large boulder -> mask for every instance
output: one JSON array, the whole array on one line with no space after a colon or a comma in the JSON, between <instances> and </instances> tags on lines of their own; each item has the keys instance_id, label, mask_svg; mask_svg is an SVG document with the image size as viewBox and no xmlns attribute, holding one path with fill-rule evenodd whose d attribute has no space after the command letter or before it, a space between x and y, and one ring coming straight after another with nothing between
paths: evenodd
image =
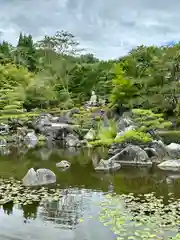
<instances>
[{"instance_id":1,"label":"large boulder","mask_svg":"<svg viewBox=\"0 0 180 240\"><path fill-rule=\"evenodd\" d=\"M109 159L108 161L114 161L120 163L122 165L142 165L147 166L152 165L152 163L149 159L148 155L147 154L143 149L138 146L132 145L128 145L128 146L114 156Z\"/></svg>"},{"instance_id":2,"label":"large boulder","mask_svg":"<svg viewBox=\"0 0 180 240\"><path fill-rule=\"evenodd\" d=\"M48 139L55 140L64 140L67 135L69 134L73 134L74 131L73 130L71 125L64 123L51 123L51 125L46 127L46 129L45 127L43 133Z\"/></svg>"},{"instance_id":3,"label":"large boulder","mask_svg":"<svg viewBox=\"0 0 180 240\"><path fill-rule=\"evenodd\" d=\"M52 115L48 114L40 114L40 116L33 121L32 124L34 129L39 131L42 132L43 132L45 127L50 126L51 126L51 122L53 118Z\"/></svg>"},{"instance_id":4,"label":"large boulder","mask_svg":"<svg viewBox=\"0 0 180 240\"><path fill-rule=\"evenodd\" d=\"M24 186L38 186L51 184L56 183L56 176L51 170L42 168L35 171L32 167L27 173L22 180Z\"/></svg>"},{"instance_id":5,"label":"large boulder","mask_svg":"<svg viewBox=\"0 0 180 240\"><path fill-rule=\"evenodd\" d=\"M172 144L167 145L166 150L167 148L168 153L171 158L179 158L180 156L180 144L174 143L170 143Z\"/></svg>"},{"instance_id":6,"label":"large boulder","mask_svg":"<svg viewBox=\"0 0 180 240\"><path fill-rule=\"evenodd\" d=\"M133 126L134 124L134 123L130 117L128 116L123 116L118 120L117 125L117 127L119 132L123 131L124 129L130 126Z\"/></svg>"},{"instance_id":7,"label":"large boulder","mask_svg":"<svg viewBox=\"0 0 180 240\"><path fill-rule=\"evenodd\" d=\"M120 159L128 161L128 160L132 160L136 162L144 162L148 161L148 156L146 152L138 146L132 145L130 145L125 148L125 149L121 151L119 158Z\"/></svg>"},{"instance_id":8,"label":"large boulder","mask_svg":"<svg viewBox=\"0 0 180 240\"><path fill-rule=\"evenodd\" d=\"M68 134L65 138L65 142L66 146L71 147L79 147L81 144L79 138L78 140L78 136L77 138L76 136L72 134Z\"/></svg>"},{"instance_id":9,"label":"large boulder","mask_svg":"<svg viewBox=\"0 0 180 240\"><path fill-rule=\"evenodd\" d=\"M123 144L117 143L113 143L110 148L108 152L109 155L111 156L115 155L120 152L121 152L124 147Z\"/></svg>"},{"instance_id":10,"label":"large boulder","mask_svg":"<svg viewBox=\"0 0 180 240\"><path fill-rule=\"evenodd\" d=\"M154 142L153 140L151 144L150 142L150 148L154 149L152 150L155 154L153 155L156 155L159 159L163 159L163 158L168 156L169 155L165 145L161 140L154 140Z\"/></svg>"},{"instance_id":11,"label":"large boulder","mask_svg":"<svg viewBox=\"0 0 180 240\"><path fill-rule=\"evenodd\" d=\"M163 162L158 165L159 168L163 170L172 171L180 171L180 159L178 160L168 160Z\"/></svg>"}]
</instances>

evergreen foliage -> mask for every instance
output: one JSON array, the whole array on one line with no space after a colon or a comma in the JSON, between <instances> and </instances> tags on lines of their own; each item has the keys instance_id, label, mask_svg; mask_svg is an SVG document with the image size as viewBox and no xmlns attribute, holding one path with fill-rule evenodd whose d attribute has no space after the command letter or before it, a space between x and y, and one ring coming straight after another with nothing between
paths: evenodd
<instances>
[{"instance_id":1,"label":"evergreen foliage","mask_svg":"<svg viewBox=\"0 0 180 240\"><path fill-rule=\"evenodd\" d=\"M150 47L140 46L133 50L126 56L117 60L101 61L89 53L85 54L80 47L79 43L73 35L66 31L58 31L52 36L46 36L38 42L34 42L32 36L20 33L16 47L3 40L0 44L0 90L1 94L0 105L0 110L5 110L7 105L17 105L12 102L18 102L17 109L25 108L29 111L34 108L60 108L65 109L73 107L75 105L81 105L90 98L91 91L95 90L100 99L108 99L112 108L133 108L150 109L155 113L161 113L166 115L180 116L179 104L180 88L180 43L170 47ZM16 92L16 96L10 92Z\"/></svg>"}]
</instances>

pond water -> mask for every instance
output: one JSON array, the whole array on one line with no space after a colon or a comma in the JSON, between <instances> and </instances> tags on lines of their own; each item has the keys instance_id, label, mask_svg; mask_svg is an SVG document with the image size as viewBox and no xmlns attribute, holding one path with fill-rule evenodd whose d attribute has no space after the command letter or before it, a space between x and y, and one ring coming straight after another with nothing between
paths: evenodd
<instances>
[{"instance_id":1,"label":"pond water","mask_svg":"<svg viewBox=\"0 0 180 240\"><path fill-rule=\"evenodd\" d=\"M163 196L165 201L169 199L169 194L173 192L175 200L180 198L180 185L178 179L180 175L169 172L164 172L155 168L122 168L117 174L98 173L94 171L93 165L102 158L107 158L107 150L102 148L94 150L90 149L84 149L80 150L70 149L69 150L54 148L49 149L44 147L27 151L24 149L19 149L13 148L8 156L0 156L0 177L22 179L30 167L39 168L48 168L54 171L57 176L57 182L62 190L63 196L60 200L38 206L37 204L27 206L14 205L10 203L0 207L0 240L29 240L47 240L51 239L56 240L90 240L99 239L110 240L116 239L115 235L109 228L104 226L99 220L99 216L100 208L98 204L102 202L106 193L111 192L118 194L126 194L131 193L138 194L142 194L154 192L158 196ZM66 171L62 172L56 168L56 163L62 160L67 160L71 162L71 167Z\"/></svg>"}]
</instances>

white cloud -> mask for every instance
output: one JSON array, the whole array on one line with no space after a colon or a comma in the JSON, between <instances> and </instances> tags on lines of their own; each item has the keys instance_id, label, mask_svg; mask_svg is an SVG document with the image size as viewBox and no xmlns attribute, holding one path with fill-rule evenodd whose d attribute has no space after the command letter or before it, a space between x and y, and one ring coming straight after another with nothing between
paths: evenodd
<instances>
[{"instance_id":1,"label":"white cloud","mask_svg":"<svg viewBox=\"0 0 180 240\"><path fill-rule=\"evenodd\" d=\"M99 57L104 59L118 57L125 54L134 47L141 44L148 45L155 44L159 45L172 40L180 40L179 22L180 18L179 12L180 0L173 0L173 5L171 1L163 0L113 0L109 1L99 0L93 0L89 1L85 0L11 0L6 1L0 0L0 29L3 33L3 38L13 43L15 42L20 31L27 33L31 33L34 37L39 37L45 34L53 34L57 30L63 29L72 32L80 41L82 45Z\"/></svg>"}]
</instances>

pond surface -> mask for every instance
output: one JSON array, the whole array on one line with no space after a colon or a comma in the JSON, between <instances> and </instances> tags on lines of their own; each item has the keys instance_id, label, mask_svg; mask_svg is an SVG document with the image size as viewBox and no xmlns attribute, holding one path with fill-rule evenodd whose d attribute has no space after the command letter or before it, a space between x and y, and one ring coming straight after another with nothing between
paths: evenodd
<instances>
[{"instance_id":1,"label":"pond surface","mask_svg":"<svg viewBox=\"0 0 180 240\"><path fill-rule=\"evenodd\" d=\"M39 168L48 168L54 171L57 177L57 182L62 190L63 196L60 200L38 206L38 205L23 206L10 204L10 203L0 207L0 240L29 240L50 240L90 240L99 239L110 240L116 239L115 235L109 228L104 226L99 220L99 215L100 209L98 204L102 202L104 198L104 194L108 192L114 192L117 194L127 194L131 193L138 194L142 194L154 192L158 196L163 196L166 202L172 192L175 199L180 198L180 183L178 179L180 175L168 172L164 172L155 168L123 168L116 174L99 173L95 172L93 166L102 158L107 159L107 150L102 148L94 150L90 149L77 150L73 149L68 150L55 148L51 149L45 148L32 149L27 152L25 149L19 149L13 148L8 156L0 156L0 176L5 178L14 177L21 180L30 167ZM56 163L62 160L67 160L71 162L71 167L66 171L62 172L56 168Z\"/></svg>"}]
</instances>

